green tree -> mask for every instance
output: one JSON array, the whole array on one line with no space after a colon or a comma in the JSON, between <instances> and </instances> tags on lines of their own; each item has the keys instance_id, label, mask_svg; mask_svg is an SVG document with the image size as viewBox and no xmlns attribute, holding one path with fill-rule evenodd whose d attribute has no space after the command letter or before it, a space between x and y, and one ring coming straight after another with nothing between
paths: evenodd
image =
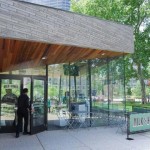
<instances>
[{"instance_id":1,"label":"green tree","mask_svg":"<svg viewBox=\"0 0 150 150\"><path fill-rule=\"evenodd\" d=\"M58 96L59 93L58 88L54 87L49 87L48 90L48 96L52 97L57 96Z\"/></svg>"},{"instance_id":2,"label":"green tree","mask_svg":"<svg viewBox=\"0 0 150 150\"><path fill-rule=\"evenodd\" d=\"M72 0L72 4L71 9L72 11L88 15L97 17L98 18L110 20L133 26L134 31L135 45L135 53L127 56L125 59L126 60L125 65L126 63L126 77L127 81L131 78L136 78L140 81L142 98L142 102L146 104L146 96L144 79L146 79L150 77L149 73L148 72L148 64L150 60L150 8L150 0L77 0Z\"/></svg>"}]
</instances>

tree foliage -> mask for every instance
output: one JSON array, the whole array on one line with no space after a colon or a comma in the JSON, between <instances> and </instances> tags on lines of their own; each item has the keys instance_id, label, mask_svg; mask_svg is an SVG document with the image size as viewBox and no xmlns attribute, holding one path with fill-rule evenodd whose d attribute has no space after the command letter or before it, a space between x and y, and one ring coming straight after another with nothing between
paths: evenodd
<instances>
[{"instance_id":1,"label":"tree foliage","mask_svg":"<svg viewBox=\"0 0 150 150\"><path fill-rule=\"evenodd\" d=\"M125 57L126 71L126 79L128 80L131 78L135 78L139 80L140 81L142 98L143 102L146 102L146 97L144 79L149 79L150 77L149 71L148 71L150 59L150 0L72 0L72 5L71 7L72 11L92 16L102 19L110 20L118 22L123 24L130 25L133 27L134 33L134 39L135 53L127 56Z\"/></svg>"}]
</instances>

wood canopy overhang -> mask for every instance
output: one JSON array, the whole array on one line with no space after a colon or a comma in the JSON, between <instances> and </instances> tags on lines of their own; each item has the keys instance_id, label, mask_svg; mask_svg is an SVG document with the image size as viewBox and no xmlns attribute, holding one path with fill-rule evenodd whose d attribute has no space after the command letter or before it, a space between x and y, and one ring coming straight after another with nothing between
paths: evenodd
<instances>
[{"instance_id":1,"label":"wood canopy overhang","mask_svg":"<svg viewBox=\"0 0 150 150\"><path fill-rule=\"evenodd\" d=\"M30 3L17 0L0 0L0 61L0 72L37 67L39 66L53 64L65 63L97 58L103 58L119 56L123 54L132 53L134 52L134 48L133 29L132 27L113 22L92 17L78 14L70 12Z\"/></svg>"},{"instance_id":2,"label":"wood canopy overhang","mask_svg":"<svg viewBox=\"0 0 150 150\"><path fill-rule=\"evenodd\" d=\"M0 72L9 71L19 69L31 68L40 66L44 65L55 64L73 62L83 60L98 58L102 58L119 56L123 54L123 52L115 52L103 50L86 48L80 47L71 46L56 44L52 44L37 42L21 40L11 39L0 38L0 61L1 59L0 68Z\"/></svg>"}]
</instances>

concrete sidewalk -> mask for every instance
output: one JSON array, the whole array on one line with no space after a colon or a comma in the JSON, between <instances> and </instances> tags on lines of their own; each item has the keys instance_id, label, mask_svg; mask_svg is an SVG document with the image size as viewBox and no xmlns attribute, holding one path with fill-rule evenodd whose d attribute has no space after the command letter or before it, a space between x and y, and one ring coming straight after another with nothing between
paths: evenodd
<instances>
[{"instance_id":1,"label":"concrete sidewalk","mask_svg":"<svg viewBox=\"0 0 150 150\"><path fill-rule=\"evenodd\" d=\"M98 127L100 128L94 128L75 130L63 130L51 131L47 131L34 135L20 135L20 137L16 139L14 134L0 134L0 150L150 150L150 132L148 132L137 134L136 134L129 136L135 140L130 141L126 140L126 134L116 133L117 128L102 127Z\"/></svg>"}]
</instances>

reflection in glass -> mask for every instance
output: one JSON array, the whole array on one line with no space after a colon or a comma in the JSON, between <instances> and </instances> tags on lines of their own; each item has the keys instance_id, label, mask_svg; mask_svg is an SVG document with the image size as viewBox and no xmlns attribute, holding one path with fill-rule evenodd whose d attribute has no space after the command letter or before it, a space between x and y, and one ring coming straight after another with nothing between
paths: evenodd
<instances>
[{"instance_id":1,"label":"reflection in glass","mask_svg":"<svg viewBox=\"0 0 150 150\"><path fill-rule=\"evenodd\" d=\"M12 74L19 75L38 75L41 76L39 75L44 76L46 75L46 70L45 66L43 66L34 68L23 69L12 71Z\"/></svg>"},{"instance_id":2,"label":"reflection in glass","mask_svg":"<svg viewBox=\"0 0 150 150\"><path fill-rule=\"evenodd\" d=\"M23 80L23 88L27 88L28 90L28 96L30 99L31 93L31 78L29 77L24 77Z\"/></svg>"},{"instance_id":3,"label":"reflection in glass","mask_svg":"<svg viewBox=\"0 0 150 150\"><path fill-rule=\"evenodd\" d=\"M110 84L109 82L110 90L109 94L110 96L110 108L113 109L124 109L124 70L123 57L120 57L120 58L112 60L111 62L110 60L109 67L109 76Z\"/></svg>"},{"instance_id":4,"label":"reflection in glass","mask_svg":"<svg viewBox=\"0 0 150 150\"><path fill-rule=\"evenodd\" d=\"M91 67L91 86L92 106L92 110L95 111L103 112L102 116L106 115L105 116L106 119L101 122L101 124L107 123L106 118L107 120L109 116L111 111L116 110L123 110L124 108L124 68L123 57L118 57L120 58L106 59L95 59L90 62L92 62Z\"/></svg>"},{"instance_id":5,"label":"reflection in glass","mask_svg":"<svg viewBox=\"0 0 150 150\"><path fill-rule=\"evenodd\" d=\"M91 89L92 105L92 109L94 113L96 111L103 112L103 115L101 116L104 116L105 120L103 119L101 119L100 123L99 121L99 125L105 125L103 124L107 123L108 117L108 107L109 91L108 86L109 88L108 77L108 63L107 59L95 59L91 61ZM107 111L104 111L105 110Z\"/></svg>"},{"instance_id":6,"label":"reflection in glass","mask_svg":"<svg viewBox=\"0 0 150 150\"><path fill-rule=\"evenodd\" d=\"M17 98L20 94L20 81L18 80L2 79L1 82L2 82L1 85L1 126L13 126L15 122L14 123L15 117L15 110L17 102Z\"/></svg>"},{"instance_id":7,"label":"reflection in glass","mask_svg":"<svg viewBox=\"0 0 150 150\"><path fill-rule=\"evenodd\" d=\"M84 111L90 112L90 105L92 103L92 112L100 112L103 117L99 123L99 125L104 125L108 124L108 119L110 115L110 111L114 109L119 109L124 110L124 71L123 57L119 57L115 58L98 59L98 58L88 61L92 63L88 68L88 62L87 60L61 64L50 65L48 73L49 77L48 81L48 98L51 101L50 112L48 112L48 117L50 128L53 125L60 126L61 122L58 120L57 113L65 111L71 111L73 105L76 106L84 102L85 106ZM90 71L89 68L91 69L91 89L89 84L90 83L89 79L89 75ZM91 100L90 104L90 97L89 92L91 90Z\"/></svg>"},{"instance_id":8,"label":"reflection in glass","mask_svg":"<svg viewBox=\"0 0 150 150\"><path fill-rule=\"evenodd\" d=\"M42 80L34 80L33 91L33 105L34 109L33 116L33 126L37 126L45 124L44 123L44 81Z\"/></svg>"},{"instance_id":9,"label":"reflection in glass","mask_svg":"<svg viewBox=\"0 0 150 150\"><path fill-rule=\"evenodd\" d=\"M48 112L48 122L50 129L61 127L62 124L63 126L63 121L58 119L58 118L57 114L64 111L70 111L71 105L72 104L82 103L86 104L86 111L88 108L88 112L90 108L89 103L90 105L89 98L89 83L88 76L89 76L88 72L88 68L87 61L79 61L77 62L63 64L59 64L51 65L48 68L48 100L50 100L50 112Z\"/></svg>"}]
</instances>

